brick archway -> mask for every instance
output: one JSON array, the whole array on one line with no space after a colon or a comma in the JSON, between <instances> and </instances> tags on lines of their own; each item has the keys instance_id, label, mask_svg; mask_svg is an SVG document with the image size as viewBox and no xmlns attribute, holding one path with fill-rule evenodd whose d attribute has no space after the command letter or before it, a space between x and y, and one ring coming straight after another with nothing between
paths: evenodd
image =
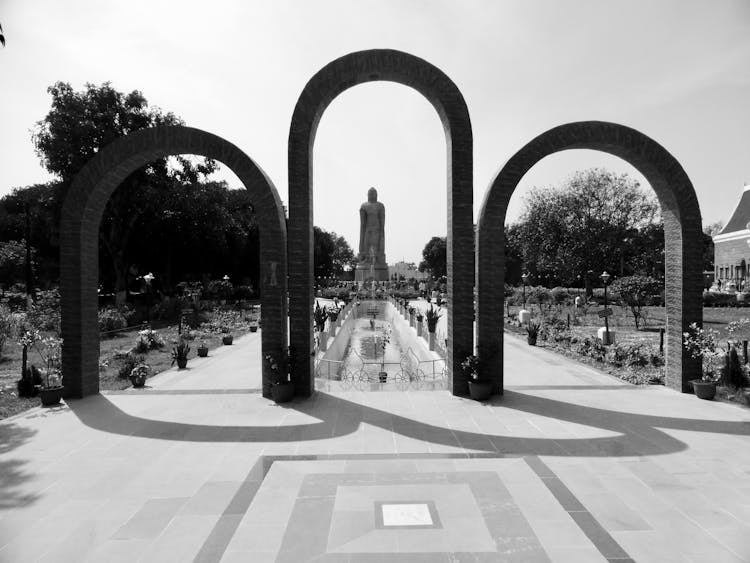
<instances>
[{"instance_id":1,"label":"brick archway","mask_svg":"<svg viewBox=\"0 0 750 563\"><path fill-rule=\"evenodd\" d=\"M690 391L689 380L700 376L701 364L685 353L682 346L682 334L691 322L702 323L702 231L700 210L694 189L686 173L674 157L658 143L636 130L613 123L592 121L565 124L539 135L515 154L496 175L485 194L478 221L477 264L477 329L480 354L487 349L487 370L501 392L503 388L503 341L504 225L508 203L513 192L527 171L546 156L568 149L589 149L603 151L626 160L643 174L655 191L661 206L665 233L665 289L667 324L666 386L684 392Z\"/></svg>"},{"instance_id":2,"label":"brick archway","mask_svg":"<svg viewBox=\"0 0 750 563\"><path fill-rule=\"evenodd\" d=\"M392 81L411 87L419 92L435 107L444 127L447 149L448 220L447 243L448 283L448 360L449 380L454 394L468 394L468 387L458 368L463 358L473 350L473 295L474 273L473 193L473 145L471 123L464 99L457 87L443 72L423 59L395 50L367 50L346 55L328 64L311 78L298 99L291 122L288 149L289 195L289 250L290 344L297 352L299 358L308 357L307 361L298 361L295 379L297 394L308 395L314 391L313 366L314 353L311 314L313 303L313 192L312 155L317 126L326 108L340 93L356 85L373 81ZM352 220L356 220L356 210L352 210Z\"/></svg>"},{"instance_id":3,"label":"brick archway","mask_svg":"<svg viewBox=\"0 0 750 563\"><path fill-rule=\"evenodd\" d=\"M198 129L179 126L169 126L140 130L120 138L108 145L86 164L74 180L64 200L61 218L60 243L62 322L62 369L67 396L78 397L99 393L99 339L97 318L98 252L98 231L102 215L109 197L128 175L147 163L169 155L191 154L212 158L225 164L238 176L250 193L256 210L260 231L261 284L263 317L262 346L264 351L279 350L287 344L286 251L286 230L284 213L278 193L265 173L237 147L220 137ZM263 395L270 396L270 371L263 361Z\"/></svg>"}]
</instances>

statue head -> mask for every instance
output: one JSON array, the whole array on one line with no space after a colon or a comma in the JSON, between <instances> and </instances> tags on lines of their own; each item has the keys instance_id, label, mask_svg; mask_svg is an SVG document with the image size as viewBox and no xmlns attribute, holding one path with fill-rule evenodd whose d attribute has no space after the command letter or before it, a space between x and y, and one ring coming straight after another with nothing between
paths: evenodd
<instances>
[{"instance_id":1,"label":"statue head","mask_svg":"<svg viewBox=\"0 0 750 563\"><path fill-rule=\"evenodd\" d=\"M377 202L377 190L373 187L371 187L368 191L368 202L371 203Z\"/></svg>"}]
</instances>

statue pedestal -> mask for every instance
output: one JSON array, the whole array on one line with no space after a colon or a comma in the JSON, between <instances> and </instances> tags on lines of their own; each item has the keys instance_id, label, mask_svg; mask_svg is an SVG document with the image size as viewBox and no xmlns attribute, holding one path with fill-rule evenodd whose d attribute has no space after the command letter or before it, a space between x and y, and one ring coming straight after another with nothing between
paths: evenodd
<instances>
[{"instance_id":1,"label":"statue pedestal","mask_svg":"<svg viewBox=\"0 0 750 563\"><path fill-rule=\"evenodd\" d=\"M388 267L387 264L377 264L373 265L365 263L357 265L355 272L355 282L363 282L372 279L379 282L384 281L388 281L389 277Z\"/></svg>"}]
</instances>

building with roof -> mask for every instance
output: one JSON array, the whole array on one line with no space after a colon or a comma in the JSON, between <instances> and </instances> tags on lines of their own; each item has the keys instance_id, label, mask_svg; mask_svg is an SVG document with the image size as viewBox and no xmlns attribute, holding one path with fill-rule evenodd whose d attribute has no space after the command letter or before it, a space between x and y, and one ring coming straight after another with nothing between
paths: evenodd
<instances>
[{"instance_id":1,"label":"building with roof","mask_svg":"<svg viewBox=\"0 0 750 563\"><path fill-rule=\"evenodd\" d=\"M750 185L745 184L741 195L732 215L724 228L718 234L713 237L714 247L714 262L715 288L724 291L730 291L745 290L746 281L749 277L748 266L750 262ZM750 290L750 281L747 281L747 289Z\"/></svg>"}]
</instances>

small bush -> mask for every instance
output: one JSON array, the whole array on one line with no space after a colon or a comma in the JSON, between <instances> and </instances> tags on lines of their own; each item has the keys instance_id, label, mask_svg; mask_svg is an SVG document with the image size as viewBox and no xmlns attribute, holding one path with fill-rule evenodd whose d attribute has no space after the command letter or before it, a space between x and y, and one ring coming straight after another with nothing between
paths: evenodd
<instances>
[{"instance_id":1,"label":"small bush","mask_svg":"<svg viewBox=\"0 0 750 563\"><path fill-rule=\"evenodd\" d=\"M252 285L238 285L233 287L233 300L248 300L253 298L254 294L254 290Z\"/></svg>"},{"instance_id":2,"label":"small bush","mask_svg":"<svg viewBox=\"0 0 750 563\"><path fill-rule=\"evenodd\" d=\"M60 334L60 296L57 289L47 291L42 291L38 292L36 301L27 313L28 319L33 327L41 331L48 331Z\"/></svg>"},{"instance_id":3,"label":"small bush","mask_svg":"<svg viewBox=\"0 0 750 563\"><path fill-rule=\"evenodd\" d=\"M2 358L3 350L5 343L14 336L17 324L16 317L11 311L9 307L5 305L0 305L0 358Z\"/></svg>"},{"instance_id":4,"label":"small bush","mask_svg":"<svg viewBox=\"0 0 750 563\"><path fill-rule=\"evenodd\" d=\"M113 307L108 307L98 311L98 323L100 332L109 332L121 329L127 327L127 321L125 315L120 309Z\"/></svg>"},{"instance_id":5,"label":"small bush","mask_svg":"<svg viewBox=\"0 0 750 563\"><path fill-rule=\"evenodd\" d=\"M162 348L165 344L163 338L159 335L157 331L150 329L144 329L146 330L139 331L135 346L134 347L134 351L141 354L146 353L150 350Z\"/></svg>"},{"instance_id":6,"label":"small bush","mask_svg":"<svg viewBox=\"0 0 750 563\"><path fill-rule=\"evenodd\" d=\"M144 364L145 360L144 356L131 352L127 354L122 359L122 363L118 371L118 377L122 379L127 379L130 375L133 369L140 365Z\"/></svg>"}]
</instances>

